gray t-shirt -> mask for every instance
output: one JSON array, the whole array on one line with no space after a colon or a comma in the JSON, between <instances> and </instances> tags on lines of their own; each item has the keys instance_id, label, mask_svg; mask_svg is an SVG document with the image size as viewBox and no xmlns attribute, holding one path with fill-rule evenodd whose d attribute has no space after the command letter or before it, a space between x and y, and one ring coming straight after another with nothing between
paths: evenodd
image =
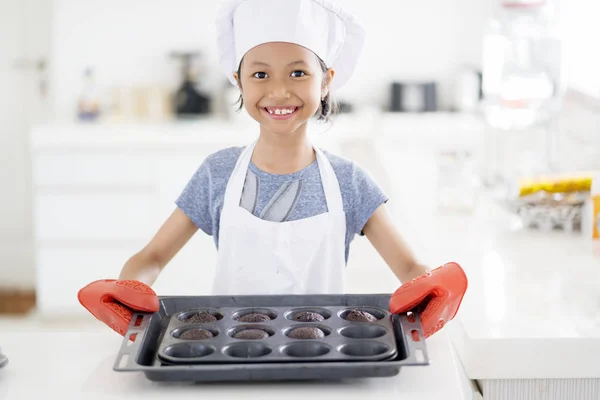
<instances>
[{"instance_id":1,"label":"gray t-shirt","mask_svg":"<svg viewBox=\"0 0 600 400\"><path fill-rule=\"evenodd\" d=\"M327 212L327 204L316 159L311 165L295 173L284 175L269 174L259 169L250 161L240 201L240 205L257 217L267 220L279 222L297 220L314 216ZM213 237L218 250L219 227L220 219L226 186L238 159L245 147L230 147L209 155L192 177L176 201L176 205L205 233ZM340 186L346 218L345 257L348 262L350 244L355 235L363 235L362 231L365 224L376 209L389 199L367 173L354 162L323 151L333 168Z\"/></svg>"}]
</instances>

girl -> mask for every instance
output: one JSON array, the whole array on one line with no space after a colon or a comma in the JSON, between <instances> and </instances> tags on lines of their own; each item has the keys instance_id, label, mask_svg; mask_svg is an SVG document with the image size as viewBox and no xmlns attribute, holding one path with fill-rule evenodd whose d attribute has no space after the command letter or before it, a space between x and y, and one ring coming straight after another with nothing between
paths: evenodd
<instances>
[{"instance_id":1,"label":"girl","mask_svg":"<svg viewBox=\"0 0 600 400\"><path fill-rule=\"evenodd\" d=\"M364 32L360 24L337 4L327 0L234 0L226 3L217 19L218 47L220 62L228 79L240 89L242 105L259 126L260 134L257 141L245 147L225 149L207 157L177 199L175 210L146 247L129 259L118 278L93 282L79 291L79 302L97 318L122 335L126 333L133 311L155 312L158 308L158 299L151 286L166 265L199 229L212 236L219 251L213 295L343 293L343 276L351 242L356 234L366 236L403 284L390 300L390 312L397 313L419 309L425 336L431 336L456 314L467 286L466 276L458 264L451 262L431 272L416 262L392 223L386 207L387 197L366 173L354 163L313 147L307 135L307 123L316 114L323 120L328 120L333 109L331 91L344 85L353 73L363 46Z\"/></svg>"}]
</instances>

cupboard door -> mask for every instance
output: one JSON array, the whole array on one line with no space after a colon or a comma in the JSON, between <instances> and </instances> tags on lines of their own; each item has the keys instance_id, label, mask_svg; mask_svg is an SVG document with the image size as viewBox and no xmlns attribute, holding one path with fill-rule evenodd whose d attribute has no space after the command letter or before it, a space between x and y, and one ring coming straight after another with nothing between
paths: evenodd
<instances>
[{"instance_id":1,"label":"cupboard door","mask_svg":"<svg viewBox=\"0 0 600 400\"><path fill-rule=\"evenodd\" d=\"M83 241L87 240L114 241L132 239L149 239L158 226L159 222L155 215L155 195L148 193L107 193L49 193L38 195L36 199L35 212L36 237L38 241L50 240L61 241Z\"/></svg>"}]
</instances>

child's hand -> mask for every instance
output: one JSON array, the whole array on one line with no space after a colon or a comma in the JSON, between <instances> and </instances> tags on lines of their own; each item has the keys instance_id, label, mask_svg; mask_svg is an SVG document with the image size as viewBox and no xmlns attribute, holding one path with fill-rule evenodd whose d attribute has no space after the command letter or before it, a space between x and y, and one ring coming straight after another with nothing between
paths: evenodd
<instances>
[{"instance_id":1,"label":"child's hand","mask_svg":"<svg viewBox=\"0 0 600 400\"><path fill-rule=\"evenodd\" d=\"M133 312L156 312L159 308L159 303L158 298L153 290L147 285L139 281L133 280L99 280L91 283L80 290L78 294L78 300L85 308L99 320L103 322L119 334L124 336L128 329Z\"/></svg>"},{"instance_id":2,"label":"child's hand","mask_svg":"<svg viewBox=\"0 0 600 400\"><path fill-rule=\"evenodd\" d=\"M416 310L420 315L425 338L429 337L438 331L449 321L453 319L459 308L468 285L467 277L458 263L447 263L440 267L424 274L402 285L392 296L390 302L390 311L395 314Z\"/></svg>"}]
</instances>

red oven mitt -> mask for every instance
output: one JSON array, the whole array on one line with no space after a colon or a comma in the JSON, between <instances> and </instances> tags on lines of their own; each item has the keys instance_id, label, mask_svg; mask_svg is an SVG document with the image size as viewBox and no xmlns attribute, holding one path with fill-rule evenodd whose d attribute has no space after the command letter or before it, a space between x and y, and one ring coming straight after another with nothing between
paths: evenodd
<instances>
[{"instance_id":1,"label":"red oven mitt","mask_svg":"<svg viewBox=\"0 0 600 400\"><path fill-rule=\"evenodd\" d=\"M465 273L458 263L451 262L428 272L400 286L392 295L390 301L390 312L395 314L413 311L419 312L425 338L429 337L441 329L449 321L453 319L459 308L468 285L468 281Z\"/></svg>"},{"instance_id":2,"label":"red oven mitt","mask_svg":"<svg viewBox=\"0 0 600 400\"><path fill-rule=\"evenodd\" d=\"M127 331L134 311L135 312L145 312L152 313L158 311L159 307L159 301L157 296L153 290L147 285L142 282L133 280L116 280L111 279L95 281L82 288L78 293L78 300L87 310L99 320L107 325L123 337Z\"/></svg>"}]
</instances>

